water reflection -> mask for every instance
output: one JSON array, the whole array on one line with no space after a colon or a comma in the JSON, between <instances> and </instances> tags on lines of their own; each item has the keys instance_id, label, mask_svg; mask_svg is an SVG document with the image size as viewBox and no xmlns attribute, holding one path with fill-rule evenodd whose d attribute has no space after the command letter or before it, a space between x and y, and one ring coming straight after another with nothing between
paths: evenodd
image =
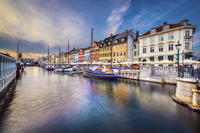
<instances>
[{"instance_id":1,"label":"water reflection","mask_svg":"<svg viewBox=\"0 0 200 133\"><path fill-rule=\"evenodd\" d=\"M200 121L199 122L200 114L193 112L186 108L179 105L172 101L171 96L175 90L175 86L169 85L163 85L145 82L141 82L130 80L106 81L86 78L79 74L70 75L45 71L40 68L34 67L32 68L26 68L21 80L19 80L13 100L2 117L0 118L2 122L0 126L0 132L6 133L11 132L23 133L24 132L34 132L39 133L48 132L134 132L173 132L171 131L180 132L182 131L187 132L196 132L200 131L199 127Z\"/></svg>"}]
</instances>

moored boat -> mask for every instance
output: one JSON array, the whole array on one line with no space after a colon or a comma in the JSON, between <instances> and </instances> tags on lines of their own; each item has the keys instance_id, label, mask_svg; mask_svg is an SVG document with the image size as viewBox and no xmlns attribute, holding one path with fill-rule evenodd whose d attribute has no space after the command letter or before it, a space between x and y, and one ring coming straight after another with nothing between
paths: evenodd
<instances>
[{"instance_id":1,"label":"moored boat","mask_svg":"<svg viewBox=\"0 0 200 133\"><path fill-rule=\"evenodd\" d=\"M90 67L92 68L88 68L84 69L84 73L83 71L84 76L90 77L93 78L103 79L110 80L117 80L119 76L118 77L118 73L114 73L112 69L105 68L105 67L102 69L98 67Z\"/></svg>"},{"instance_id":2,"label":"moored boat","mask_svg":"<svg viewBox=\"0 0 200 133\"><path fill-rule=\"evenodd\" d=\"M47 71L51 71L55 70L55 69L53 65L46 65L45 68Z\"/></svg>"}]
</instances>

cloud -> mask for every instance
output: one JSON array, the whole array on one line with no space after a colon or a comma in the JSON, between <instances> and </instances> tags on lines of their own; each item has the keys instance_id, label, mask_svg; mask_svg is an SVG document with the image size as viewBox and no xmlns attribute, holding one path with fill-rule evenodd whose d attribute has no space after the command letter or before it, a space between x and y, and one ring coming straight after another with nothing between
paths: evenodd
<instances>
[{"instance_id":1,"label":"cloud","mask_svg":"<svg viewBox=\"0 0 200 133\"><path fill-rule=\"evenodd\" d=\"M10 37L25 40L32 42L38 42L48 44L51 46L62 45L67 44L67 40L70 36L71 41L69 42L73 45L76 46L87 41L84 35L85 25L83 19L73 12L69 10L64 9L66 10L58 9L56 6L48 9L43 9L44 6L36 3L32 3L26 0L15 1L9 0L0 0L0 33L10 36Z\"/></svg>"},{"instance_id":2,"label":"cloud","mask_svg":"<svg viewBox=\"0 0 200 133\"><path fill-rule=\"evenodd\" d=\"M108 17L107 19L108 27L105 32L106 35L109 35L111 33L116 33L116 32L121 24L123 23L123 16L126 12L128 9L130 5L131 0L125 0L123 4L121 3L114 8L111 13Z\"/></svg>"}]
</instances>

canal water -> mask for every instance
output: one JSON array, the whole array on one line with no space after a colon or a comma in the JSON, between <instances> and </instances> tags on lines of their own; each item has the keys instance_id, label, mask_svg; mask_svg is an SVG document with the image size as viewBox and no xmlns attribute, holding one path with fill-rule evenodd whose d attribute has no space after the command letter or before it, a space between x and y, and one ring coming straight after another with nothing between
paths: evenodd
<instances>
[{"instance_id":1,"label":"canal water","mask_svg":"<svg viewBox=\"0 0 200 133\"><path fill-rule=\"evenodd\" d=\"M86 78L79 74L69 75L71 74L61 74L53 72L48 72L38 67L32 67L28 68L25 68L25 71L17 84L13 99L5 110L5 111L0 114L0 133L62 133L79 132L104 133L119 132L124 133L135 132L139 133L146 132L196 132L200 132L200 113L193 112L188 109L173 102L171 97L175 90L175 86L171 85L163 85L146 82L141 82L128 80L110 81L91 79Z\"/></svg>"}]
</instances>

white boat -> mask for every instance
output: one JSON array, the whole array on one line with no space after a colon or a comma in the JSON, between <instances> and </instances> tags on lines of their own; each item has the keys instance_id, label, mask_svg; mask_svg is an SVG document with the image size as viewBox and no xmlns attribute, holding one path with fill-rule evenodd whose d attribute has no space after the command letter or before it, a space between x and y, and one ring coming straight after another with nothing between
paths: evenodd
<instances>
[{"instance_id":1,"label":"white boat","mask_svg":"<svg viewBox=\"0 0 200 133\"><path fill-rule=\"evenodd\" d=\"M72 67L70 66L65 68L62 70L65 72L71 72L76 70Z\"/></svg>"},{"instance_id":2,"label":"white boat","mask_svg":"<svg viewBox=\"0 0 200 133\"><path fill-rule=\"evenodd\" d=\"M63 68L55 68L55 72L63 72Z\"/></svg>"}]
</instances>

